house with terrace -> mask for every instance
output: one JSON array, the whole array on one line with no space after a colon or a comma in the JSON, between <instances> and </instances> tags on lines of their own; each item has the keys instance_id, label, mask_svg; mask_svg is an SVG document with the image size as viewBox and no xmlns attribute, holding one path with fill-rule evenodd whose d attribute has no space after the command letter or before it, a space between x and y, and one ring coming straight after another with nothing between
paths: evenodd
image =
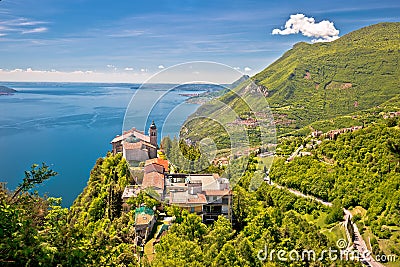
<instances>
[{"instance_id":1,"label":"house with terrace","mask_svg":"<svg viewBox=\"0 0 400 267\"><path fill-rule=\"evenodd\" d=\"M167 174L165 183L166 199L170 205L175 205L188 210L189 212L197 214L202 217L203 222L210 223L218 219L218 216L222 215L231 220L232 218L231 210L232 192L229 187L229 179L219 177L218 174Z\"/></svg>"}]
</instances>

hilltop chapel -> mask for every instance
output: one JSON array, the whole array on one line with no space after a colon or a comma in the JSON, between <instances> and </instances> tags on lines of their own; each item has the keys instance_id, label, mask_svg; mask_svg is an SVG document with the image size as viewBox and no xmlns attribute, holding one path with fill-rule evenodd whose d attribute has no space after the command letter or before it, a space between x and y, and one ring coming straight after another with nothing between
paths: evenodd
<instances>
[{"instance_id":1,"label":"hilltop chapel","mask_svg":"<svg viewBox=\"0 0 400 267\"><path fill-rule=\"evenodd\" d=\"M145 135L145 133L134 128L124 132L122 135L118 135L111 141L113 154L122 153L124 158L129 162L141 162L145 161L149 159L157 158L157 128L153 120L149 128L149 135Z\"/></svg>"}]
</instances>

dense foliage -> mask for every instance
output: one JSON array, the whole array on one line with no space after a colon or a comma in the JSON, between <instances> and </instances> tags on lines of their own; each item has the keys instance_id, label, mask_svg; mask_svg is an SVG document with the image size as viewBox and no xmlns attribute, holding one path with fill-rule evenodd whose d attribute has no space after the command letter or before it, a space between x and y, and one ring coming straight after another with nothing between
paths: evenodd
<instances>
[{"instance_id":1,"label":"dense foliage","mask_svg":"<svg viewBox=\"0 0 400 267\"><path fill-rule=\"evenodd\" d=\"M317 214L327 209L316 203L293 195L284 190L274 188L264 183L256 192L250 192L237 184L234 193L233 210L237 221L233 227L231 222L222 216L212 225L207 226L201 222L201 218L183 211L181 215L184 219L179 223L174 225L155 247L156 251L155 259L151 262L151 266L289 266L327 266L333 263L327 257L321 260L309 261L281 261L274 257L270 258L270 253L273 249L278 250L290 251L295 250L301 252L307 250L314 250L317 255L321 255L322 251L330 246L334 248L335 244L322 233L320 228L304 219L302 215L311 214ZM358 266L356 262L336 261L334 266ZM268 257L264 258L264 251Z\"/></svg>"},{"instance_id":2,"label":"dense foliage","mask_svg":"<svg viewBox=\"0 0 400 267\"><path fill-rule=\"evenodd\" d=\"M50 237L46 234L42 234L38 231L43 228L43 222L45 219L48 206L48 202L39 197L35 194L31 195L25 194L19 197L17 202L13 201L10 194L0 188L0 265L5 266L22 266L26 265L31 266L37 266L41 263L49 263L52 259L52 247L47 242Z\"/></svg>"},{"instance_id":3,"label":"dense foliage","mask_svg":"<svg viewBox=\"0 0 400 267\"><path fill-rule=\"evenodd\" d=\"M212 153L214 151L201 151L201 147L197 144L189 144L182 139L178 140L175 136L172 140L168 135L162 139L161 146L164 151L166 157L169 161L171 167L173 172L190 173L217 173L222 174L224 167L218 167L212 164L210 164L209 159L212 158L208 153Z\"/></svg>"},{"instance_id":4,"label":"dense foliage","mask_svg":"<svg viewBox=\"0 0 400 267\"><path fill-rule=\"evenodd\" d=\"M44 199L34 194L26 193L19 195L13 199L10 192L0 190L0 266L55 266L59 264L66 266L136 266L137 260L134 254L136 248L133 244L134 230L134 216L133 212L121 213L121 197L123 189L130 181L130 173L125 160L119 154L115 156L109 155L105 158L99 158L91 173L88 185L74 203L70 210L60 207L61 199L50 198Z\"/></svg>"},{"instance_id":5,"label":"dense foliage","mask_svg":"<svg viewBox=\"0 0 400 267\"><path fill-rule=\"evenodd\" d=\"M119 155L99 158L91 173L88 185L69 210L60 206L61 199L50 198L46 199L27 193L18 196L15 203L9 192L1 190L1 232L1 265L17 266L21 265L32 266L53 266L59 264L66 266L137 266L139 252L134 244L134 212L121 213L121 192L125 185L131 181L126 162ZM234 190L233 212L235 216L234 224L222 217L212 225L204 225L198 215L190 214L175 207L166 208L167 213L176 216L176 222L155 248L156 252L154 260L148 263L145 255L141 262L154 266L245 266L287 266L275 258L271 260L260 260L258 256L260 250L271 249L297 250L312 249L319 253L324 249L335 245L321 231L319 227L308 222L303 216L308 215L317 216L330 210L315 202L295 196L283 190L272 187L264 183L255 191L251 192L247 189L256 169L257 160L251 156L248 169ZM135 206L146 205L150 207L160 204L145 194L140 194L128 202ZM325 266L329 259L316 261L313 266ZM307 262L295 261L293 266L307 266ZM354 266L353 262L342 262L340 266Z\"/></svg>"},{"instance_id":6,"label":"dense foliage","mask_svg":"<svg viewBox=\"0 0 400 267\"><path fill-rule=\"evenodd\" d=\"M365 223L370 226L372 231L377 237L386 239L391 237L392 233L391 229L395 229L400 226L400 131L397 122L393 123L393 118L351 133L345 133L338 136L337 140L325 140L316 148L311 150L312 156L296 157L291 163L286 163L285 158L277 159L271 172L272 179L278 183L318 197L328 201L338 200L347 208L361 206L367 210ZM398 234L392 238L394 242L399 246ZM400 252L392 250L393 254Z\"/></svg>"}]
</instances>

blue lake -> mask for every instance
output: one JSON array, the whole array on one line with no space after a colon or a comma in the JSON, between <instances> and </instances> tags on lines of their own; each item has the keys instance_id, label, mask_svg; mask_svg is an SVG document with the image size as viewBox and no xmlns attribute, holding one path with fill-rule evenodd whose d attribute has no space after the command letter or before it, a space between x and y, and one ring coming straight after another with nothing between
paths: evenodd
<instances>
[{"instance_id":1,"label":"blue lake","mask_svg":"<svg viewBox=\"0 0 400 267\"><path fill-rule=\"evenodd\" d=\"M146 131L152 119L157 124L160 138L167 135L173 136L178 134L180 127L187 117L197 109L198 105L185 103L187 97L181 94L196 92L177 90L167 92L171 85L148 85L143 89L137 90L137 85L127 84L62 83L21 83L1 82L1 84L18 90L17 94L6 96L0 96L0 149L1 153L0 168L0 182L7 182L7 188L11 190L15 189L24 176L24 170L28 170L32 164L44 162L50 165L59 175L52 178L36 188L40 194L63 198L63 206L70 206L78 195L86 185L92 168L97 158L105 156L107 151L111 150L110 140L116 135L121 133L123 128L135 127ZM127 113L126 120L124 125L124 116L133 94L136 94ZM163 125L168 116L167 124ZM168 114L173 114L171 119Z\"/></svg>"}]
</instances>

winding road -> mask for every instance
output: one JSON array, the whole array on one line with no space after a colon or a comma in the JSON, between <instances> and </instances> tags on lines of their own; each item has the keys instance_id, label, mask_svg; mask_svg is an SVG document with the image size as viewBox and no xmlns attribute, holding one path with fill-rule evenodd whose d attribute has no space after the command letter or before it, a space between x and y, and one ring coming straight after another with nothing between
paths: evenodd
<instances>
[{"instance_id":1,"label":"winding road","mask_svg":"<svg viewBox=\"0 0 400 267\"><path fill-rule=\"evenodd\" d=\"M352 215L349 210L343 208L344 212L344 216L345 226L347 222L351 223L354 230L354 244L360 256L364 256L364 258L359 260L366 266L379 267L385 267L381 263L377 262L372 256L365 242L362 237L356 224L351 221ZM297 196L314 200L326 206L332 206L332 203L328 202L316 197L304 194L302 192L289 188L279 185L270 181L269 184L276 187L280 189L285 189ZM347 235L350 236L346 227L345 227ZM350 244L350 239L349 242Z\"/></svg>"}]
</instances>

